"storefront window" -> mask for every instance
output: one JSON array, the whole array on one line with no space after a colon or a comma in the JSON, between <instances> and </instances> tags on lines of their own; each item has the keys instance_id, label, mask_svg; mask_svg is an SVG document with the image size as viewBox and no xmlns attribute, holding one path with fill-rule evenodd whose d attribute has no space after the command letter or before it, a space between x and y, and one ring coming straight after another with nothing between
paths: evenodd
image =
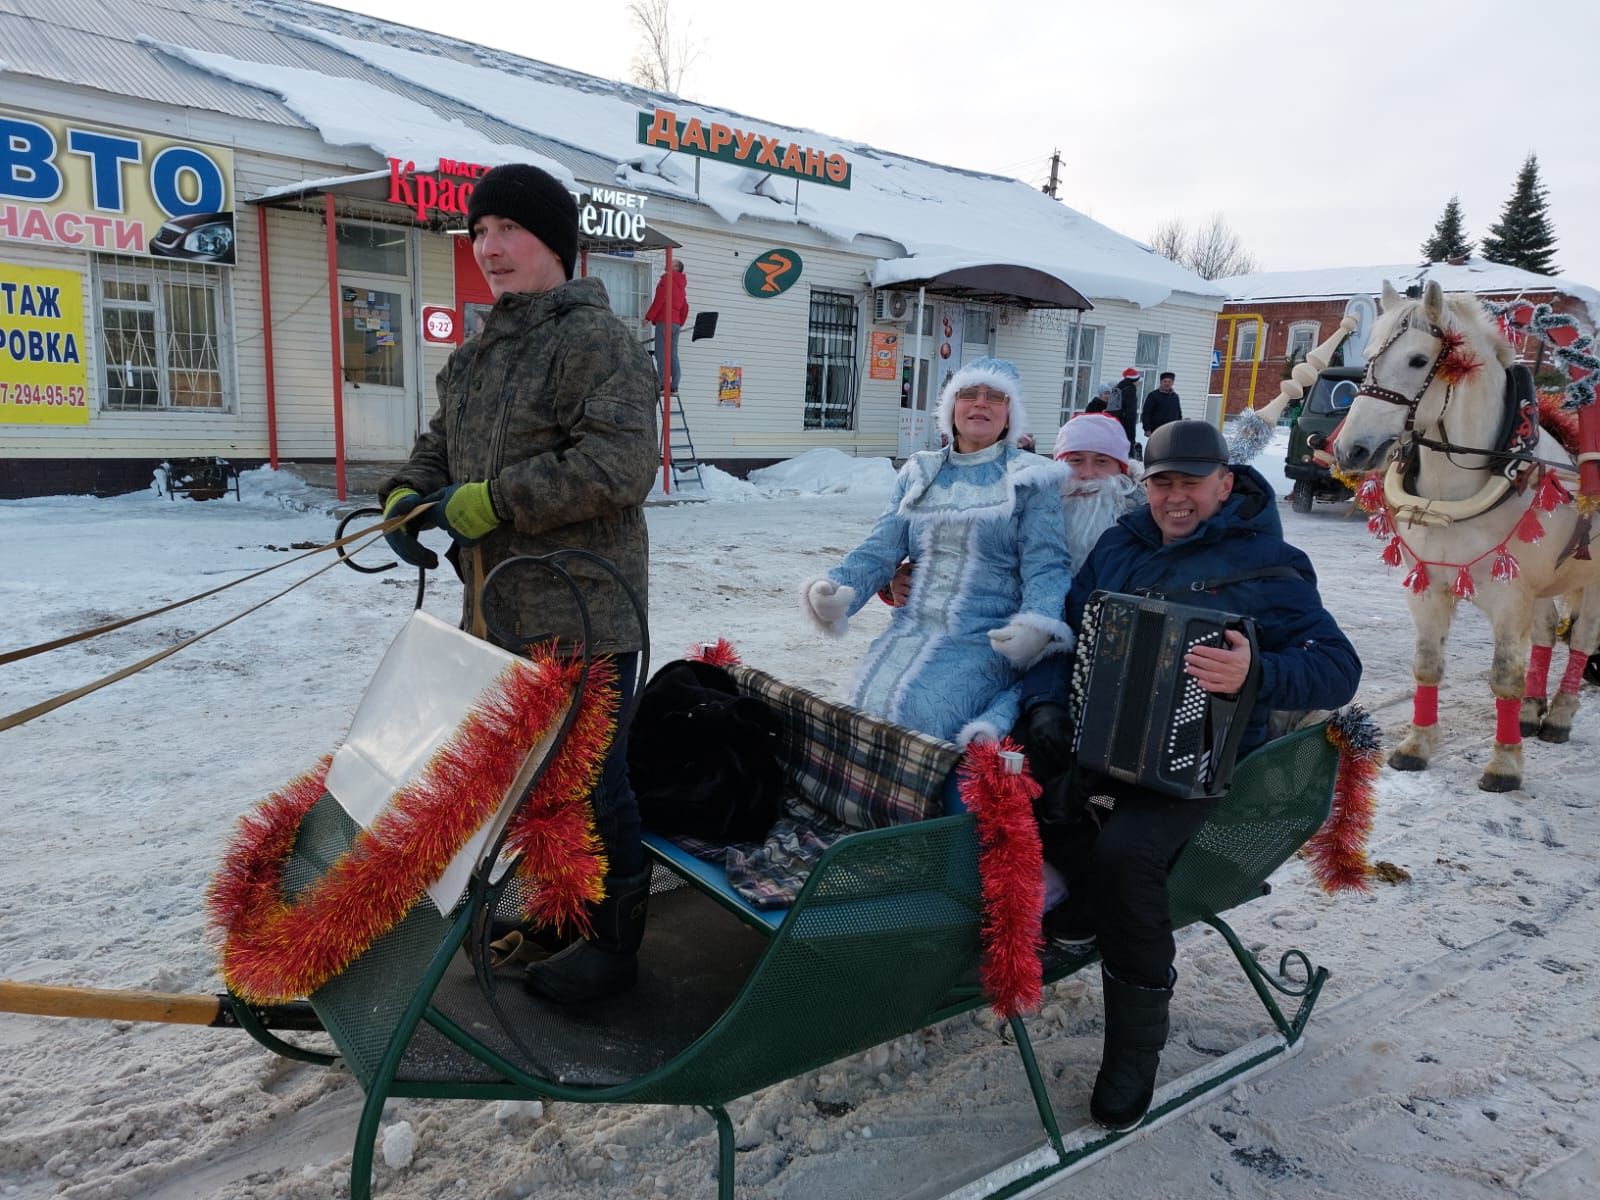
<instances>
[{"instance_id":1,"label":"storefront window","mask_svg":"<svg viewBox=\"0 0 1600 1200\"><path fill-rule=\"evenodd\" d=\"M355 273L407 276L407 230L397 227L338 222L336 228L338 267L340 271Z\"/></svg>"},{"instance_id":2,"label":"storefront window","mask_svg":"<svg viewBox=\"0 0 1600 1200\"><path fill-rule=\"evenodd\" d=\"M1146 395L1156 389L1159 373L1165 363L1168 335L1141 331L1137 336L1135 364L1141 371L1140 396Z\"/></svg>"},{"instance_id":3,"label":"storefront window","mask_svg":"<svg viewBox=\"0 0 1600 1200\"><path fill-rule=\"evenodd\" d=\"M103 406L112 410L191 410L220 411L227 408L228 353L232 345L222 337L227 291L218 268L192 264L149 264L146 260L112 256L96 256L97 298L95 313L104 389Z\"/></svg>"},{"instance_id":4,"label":"storefront window","mask_svg":"<svg viewBox=\"0 0 1600 1200\"><path fill-rule=\"evenodd\" d=\"M647 264L642 261L591 254L588 259L588 275L600 279L605 286L613 312L631 327L642 321L649 302L647 291L655 282L649 278Z\"/></svg>"},{"instance_id":5,"label":"storefront window","mask_svg":"<svg viewBox=\"0 0 1600 1200\"><path fill-rule=\"evenodd\" d=\"M858 308L855 296L847 293L813 290L810 299L804 411L804 429L852 429L856 384L856 345L858 334Z\"/></svg>"},{"instance_id":6,"label":"storefront window","mask_svg":"<svg viewBox=\"0 0 1600 1200\"><path fill-rule=\"evenodd\" d=\"M1097 326L1080 326L1076 324L1068 329L1065 372L1059 421L1063 423L1075 413L1082 410L1092 397L1092 389L1098 372L1103 331Z\"/></svg>"},{"instance_id":7,"label":"storefront window","mask_svg":"<svg viewBox=\"0 0 1600 1200\"><path fill-rule=\"evenodd\" d=\"M341 305L343 336L343 366L346 383L397 388L404 386L404 358L403 335L405 304L402 296L396 293L343 285L341 289Z\"/></svg>"}]
</instances>

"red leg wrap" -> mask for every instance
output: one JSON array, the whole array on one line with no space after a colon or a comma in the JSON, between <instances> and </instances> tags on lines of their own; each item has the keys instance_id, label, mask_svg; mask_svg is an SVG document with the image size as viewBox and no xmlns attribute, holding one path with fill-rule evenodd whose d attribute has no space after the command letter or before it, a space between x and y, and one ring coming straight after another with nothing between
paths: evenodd
<instances>
[{"instance_id":1,"label":"red leg wrap","mask_svg":"<svg viewBox=\"0 0 1600 1200\"><path fill-rule=\"evenodd\" d=\"M1524 694L1527 698L1544 699L1548 694L1548 677L1553 647L1534 644L1531 648L1525 681Z\"/></svg>"},{"instance_id":2,"label":"red leg wrap","mask_svg":"<svg viewBox=\"0 0 1600 1200\"><path fill-rule=\"evenodd\" d=\"M1433 685L1419 685L1415 688L1413 725L1418 726L1434 726L1438 720L1438 687Z\"/></svg>"},{"instance_id":3,"label":"red leg wrap","mask_svg":"<svg viewBox=\"0 0 1600 1200\"><path fill-rule=\"evenodd\" d=\"M1571 650L1560 685L1560 692L1570 694L1578 694L1581 686L1588 656L1577 650Z\"/></svg>"},{"instance_id":4,"label":"red leg wrap","mask_svg":"<svg viewBox=\"0 0 1600 1200\"><path fill-rule=\"evenodd\" d=\"M1496 728L1496 742L1507 745L1519 745L1522 740L1520 729L1520 698L1496 698L1497 723Z\"/></svg>"}]
</instances>

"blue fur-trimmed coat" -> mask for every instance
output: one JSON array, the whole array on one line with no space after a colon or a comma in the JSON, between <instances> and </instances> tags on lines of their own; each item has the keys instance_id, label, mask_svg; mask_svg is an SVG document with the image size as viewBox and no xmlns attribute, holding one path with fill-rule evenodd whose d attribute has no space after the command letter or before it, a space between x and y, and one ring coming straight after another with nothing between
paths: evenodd
<instances>
[{"instance_id":1,"label":"blue fur-trimmed coat","mask_svg":"<svg viewBox=\"0 0 1600 1200\"><path fill-rule=\"evenodd\" d=\"M1061 616L1071 577L1059 486L1065 467L1002 442L969 455L948 449L915 453L901 469L890 504L863 543L826 574L831 581L855 589L851 615L872 599L907 556L916 562L909 602L892 610L889 627L873 641L860 668L851 702L864 710L964 746L975 736L999 737L1011 729L1019 713L1021 672L991 647L987 634L1014 620L1051 634L1045 654L1070 648L1072 635Z\"/></svg>"}]
</instances>

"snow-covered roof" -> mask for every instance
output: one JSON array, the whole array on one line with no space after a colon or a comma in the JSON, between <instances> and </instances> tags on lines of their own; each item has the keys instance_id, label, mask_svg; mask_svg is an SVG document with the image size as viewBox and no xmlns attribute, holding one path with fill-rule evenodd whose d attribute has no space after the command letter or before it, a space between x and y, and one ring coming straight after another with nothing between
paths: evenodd
<instances>
[{"instance_id":1,"label":"snow-covered roof","mask_svg":"<svg viewBox=\"0 0 1600 1200\"><path fill-rule=\"evenodd\" d=\"M1557 291L1582 301L1592 322L1600 326L1600 290L1562 276L1549 276L1473 257L1460 266L1446 263L1340 267L1297 271L1269 271L1221 278L1215 281L1233 301L1316 299L1380 293L1386 280L1402 293L1408 285L1434 280L1446 291L1485 294L1513 294Z\"/></svg>"},{"instance_id":2,"label":"snow-covered roof","mask_svg":"<svg viewBox=\"0 0 1600 1200\"><path fill-rule=\"evenodd\" d=\"M88 0L57 0L77 40L115 37L122 57L147 60L170 89L192 88L191 106L239 113L237 95L268 94L279 119L300 120L331 146L356 147L431 168L441 155L485 164L532 160L568 182L611 183L705 206L731 223L749 218L808 226L846 244L858 238L886 239L917 259L901 279L937 275L932 263L1014 263L1054 274L1089 296L1152 306L1179 292L1215 307L1224 292L1127 237L1013 179L931 163L834 136L788 127L444 37L295 0L262 0L226 7L226 19L204 25L173 18L184 9L215 11L220 0L158 0L126 8L117 34L100 32ZM743 166L639 145L639 114L670 107L681 121L696 117L847 156L851 165L850 189L805 183L795 203L795 182ZM33 36L69 36L62 24L34 21ZM43 64L19 67L22 73L45 73Z\"/></svg>"}]
</instances>

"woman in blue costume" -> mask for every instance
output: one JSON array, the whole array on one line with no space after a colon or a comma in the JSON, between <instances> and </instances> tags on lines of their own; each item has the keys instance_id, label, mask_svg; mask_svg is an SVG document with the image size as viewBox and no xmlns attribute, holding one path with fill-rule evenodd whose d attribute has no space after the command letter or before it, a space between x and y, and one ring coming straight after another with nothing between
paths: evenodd
<instances>
[{"instance_id":1,"label":"woman in blue costume","mask_svg":"<svg viewBox=\"0 0 1600 1200\"><path fill-rule=\"evenodd\" d=\"M907 556L916 561L909 600L892 611L889 627L872 642L860 669L851 702L863 710L964 746L974 740L997 739L1010 730L1018 715L1020 673L1045 655L1070 648L1073 635L1061 619L1070 572L1059 484L1066 469L1014 445L1027 428L1020 377L1011 362L985 357L962 366L942 389L937 419L949 442L945 449L914 454L900 471L890 505L864 542L826 574L803 585L803 610L824 633L842 637L849 618L884 586Z\"/></svg>"}]
</instances>

